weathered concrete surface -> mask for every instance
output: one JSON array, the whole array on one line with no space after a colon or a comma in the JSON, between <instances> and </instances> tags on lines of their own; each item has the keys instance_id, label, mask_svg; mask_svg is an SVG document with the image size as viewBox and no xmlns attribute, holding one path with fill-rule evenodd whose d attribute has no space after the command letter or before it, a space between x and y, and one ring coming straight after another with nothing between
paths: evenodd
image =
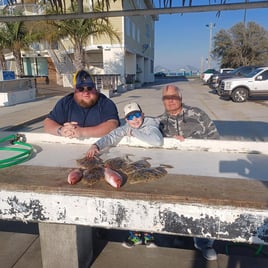
<instances>
[{"instance_id":1,"label":"weathered concrete surface","mask_svg":"<svg viewBox=\"0 0 268 268\"><path fill-rule=\"evenodd\" d=\"M206 205L197 203L187 204L180 204L161 201L160 203L154 199L146 201L140 200L131 200L112 198L89 197L52 194L47 195L34 193L5 192L1 191L2 200L1 205L1 219L14 219L26 221L35 221L51 223L85 225L95 226L107 228L130 229L162 233L167 233L192 236L209 237L240 242L257 243L267 243L267 230L268 228L267 209L261 210L254 209Z\"/></svg>"},{"instance_id":2,"label":"weathered concrete surface","mask_svg":"<svg viewBox=\"0 0 268 268\"><path fill-rule=\"evenodd\" d=\"M27 102L35 100L36 96L36 86L35 79L33 78L21 78L17 79L14 79L10 80L0 81L0 106L8 106L15 105L20 103Z\"/></svg>"},{"instance_id":3,"label":"weathered concrete surface","mask_svg":"<svg viewBox=\"0 0 268 268\"><path fill-rule=\"evenodd\" d=\"M89 267L92 260L93 255L92 234L92 228L83 226L55 224L51 224L39 223L40 240L43 268L60 267L68 268L81 267Z\"/></svg>"},{"instance_id":4,"label":"weathered concrete surface","mask_svg":"<svg viewBox=\"0 0 268 268\"><path fill-rule=\"evenodd\" d=\"M158 267L202 267L202 264L206 263L201 255L196 251L182 250L167 248L147 248L144 246L136 246L135 248L129 249L123 248L120 243L116 243L110 242L105 248L101 254L92 265L91 268L102 268L107 267L111 268L126 267L132 268L139 267L153 268ZM214 268L218 267L217 262L213 261L207 263L207 268ZM157 259L157 265L155 260Z\"/></svg>"},{"instance_id":5,"label":"weathered concrete surface","mask_svg":"<svg viewBox=\"0 0 268 268\"><path fill-rule=\"evenodd\" d=\"M227 255L224 249L220 250L217 246L217 242L215 245L218 253L218 257L217 261L206 261L202 256L200 252L190 248L168 248L164 247L158 248L147 248L144 246L139 246L130 250L122 247L120 242L109 242L92 264L91 268L118 267L123 267L136 268L138 263L140 267L158 268L167 267L194 268L242 268L262 268L268 266L268 258L261 254L254 257L254 248L250 248L245 245L235 246L229 248L230 253ZM37 235L34 236L35 240L27 239L30 243L24 243L25 238L34 237L28 234L9 233L1 232L0 237L1 245L5 245L1 249L0 259L1 261L1 267L11 267L12 264L6 261L12 258L14 262L13 268L42 268L40 241ZM263 251L267 253L267 249Z\"/></svg>"},{"instance_id":6,"label":"weathered concrete surface","mask_svg":"<svg viewBox=\"0 0 268 268\"><path fill-rule=\"evenodd\" d=\"M35 235L35 239L33 243L29 245L28 246L23 253L16 261L16 262L12 268L43 268L42 260L41 255L40 243L39 236L37 235ZM7 250L6 255L12 255L12 247L8 247L8 252ZM20 240L19 236L16 241L16 244L19 240L20 242Z\"/></svg>"},{"instance_id":7,"label":"weathered concrete surface","mask_svg":"<svg viewBox=\"0 0 268 268\"><path fill-rule=\"evenodd\" d=\"M0 259L1 267L17 267L15 268L23 267L27 267L41 268L42 265L39 240L37 235L20 233L4 232L0 232L0 244L1 242ZM37 250L35 249L37 245ZM24 253L27 252L27 254Z\"/></svg>"},{"instance_id":8,"label":"weathered concrete surface","mask_svg":"<svg viewBox=\"0 0 268 268\"><path fill-rule=\"evenodd\" d=\"M147 248L144 246L140 246L130 249L123 248L120 243L109 242L101 254L92 265L91 268L102 268L106 267L113 268L123 267L134 268L138 267L155 268L169 267L192 268L253 268L263 268L268 266L268 259L260 256L256 257L240 256L229 256L222 254L218 254L218 261L207 261L204 259L199 251L170 248Z\"/></svg>"},{"instance_id":9,"label":"weathered concrete surface","mask_svg":"<svg viewBox=\"0 0 268 268\"><path fill-rule=\"evenodd\" d=\"M58 137L48 136L53 139L48 142L34 142L34 135L26 134L27 141L33 144L36 149L35 156L25 164L5 169L4 173L0 172L1 191L0 216L4 219L14 219L26 221L96 226L107 228L129 229L194 236L210 237L219 239L253 243L267 243L267 186L265 166L267 155L259 153L241 153L239 149L234 154L233 149L229 153L226 141L214 141L213 144L202 142L203 147L199 145L200 151L191 150L186 146L185 150L153 148L139 148L136 140L133 147L124 145L112 149L102 156L108 158L130 154L134 158L151 157L153 167L162 164L169 164L174 167L168 170L169 174L155 182L133 185L126 183L118 192L102 181L95 187L87 188L83 185L71 186L67 184L66 179L70 168L76 166L75 160L83 155L90 141L76 143L75 139L66 146L67 139L60 139L64 142L58 142ZM246 169L242 169L240 164L245 162L248 157L257 167L247 165ZM221 161L227 162L233 168L222 173ZM252 147L249 152L256 150L255 143L249 143ZM218 148L218 152L210 152L209 148ZM194 140L191 140L193 148L197 148ZM238 179L244 179L243 187ZM221 148L225 148L226 152L221 152ZM223 142L226 146L218 146ZM262 143L263 147L267 147L266 143ZM37 136L42 140L42 134Z\"/></svg>"},{"instance_id":10,"label":"weathered concrete surface","mask_svg":"<svg viewBox=\"0 0 268 268\"><path fill-rule=\"evenodd\" d=\"M194 140L190 139L183 142L172 139L165 138L163 147L156 148L152 148L146 144L133 138L124 138L118 146L102 152L102 158L111 158L119 155L124 156L131 153L131 159L138 159L144 157L151 157L150 163L154 166L161 164L169 164L173 166L167 173L174 174L199 175L219 177L234 178L268 181L268 177L266 173L266 163L268 159L268 142L245 141L207 140ZM26 162L25 165L39 165L53 167L76 167L76 159L81 158L88 149L90 145L96 141L96 138L86 139L68 139L47 134L29 133L25 133L27 141L35 147L35 154L33 158ZM3 157L7 157L12 156L11 152L2 151ZM7 132L0 132L0 137L7 135Z\"/></svg>"}]
</instances>

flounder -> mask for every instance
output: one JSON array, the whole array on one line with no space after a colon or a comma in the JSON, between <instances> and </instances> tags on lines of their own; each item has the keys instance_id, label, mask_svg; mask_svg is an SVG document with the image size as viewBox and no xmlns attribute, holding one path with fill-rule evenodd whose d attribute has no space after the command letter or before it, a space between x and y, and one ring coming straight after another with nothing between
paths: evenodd
<instances>
[{"instance_id":1,"label":"flounder","mask_svg":"<svg viewBox=\"0 0 268 268\"><path fill-rule=\"evenodd\" d=\"M79 182L80 181L85 184L91 186L95 184L100 180L104 180L113 187L118 188L120 188L123 182L121 175L117 172L107 167L105 167L103 161L99 157L87 158L89 157L84 157L76 161L79 166L79 168L72 169L68 176L67 180L69 184L75 184Z\"/></svg>"},{"instance_id":2,"label":"flounder","mask_svg":"<svg viewBox=\"0 0 268 268\"><path fill-rule=\"evenodd\" d=\"M89 158L85 157L77 160L79 167L74 169L69 173L68 178L68 183L73 184L77 183L81 180L85 184L91 186L103 179L112 186L119 189L122 185L124 180L127 180L130 184L134 184L154 181L168 174L166 168L172 168L172 166L162 164L157 167L152 167L149 161L150 157L145 157L141 160L133 161L128 157L131 155L127 155L124 157L117 157L105 160L105 161L98 157Z\"/></svg>"}]
</instances>

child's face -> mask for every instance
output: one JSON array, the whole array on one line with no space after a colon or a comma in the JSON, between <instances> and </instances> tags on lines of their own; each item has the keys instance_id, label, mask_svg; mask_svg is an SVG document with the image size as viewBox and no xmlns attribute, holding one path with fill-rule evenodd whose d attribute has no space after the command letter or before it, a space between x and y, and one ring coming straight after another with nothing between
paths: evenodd
<instances>
[{"instance_id":1,"label":"child's face","mask_svg":"<svg viewBox=\"0 0 268 268\"><path fill-rule=\"evenodd\" d=\"M144 117L144 114L140 112L136 112L131 114L126 118L125 117L126 122L133 128L138 128L142 125Z\"/></svg>"}]
</instances>

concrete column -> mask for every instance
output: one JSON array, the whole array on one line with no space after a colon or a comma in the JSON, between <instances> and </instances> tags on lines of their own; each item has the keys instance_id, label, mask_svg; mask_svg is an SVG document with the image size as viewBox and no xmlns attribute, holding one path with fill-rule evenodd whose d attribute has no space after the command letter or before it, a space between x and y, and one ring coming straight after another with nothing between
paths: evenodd
<instances>
[{"instance_id":1,"label":"concrete column","mask_svg":"<svg viewBox=\"0 0 268 268\"><path fill-rule=\"evenodd\" d=\"M45 223L39 223L39 227L41 250L43 268L53 268L51 267L60 268L89 268L93 255L92 228L88 226L72 225L57 224Z\"/></svg>"}]
</instances>

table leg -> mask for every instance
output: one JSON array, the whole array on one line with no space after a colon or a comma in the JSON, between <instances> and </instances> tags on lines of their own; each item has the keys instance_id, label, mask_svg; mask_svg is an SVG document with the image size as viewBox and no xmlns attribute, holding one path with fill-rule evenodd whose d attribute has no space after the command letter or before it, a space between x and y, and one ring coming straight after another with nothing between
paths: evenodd
<instances>
[{"instance_id":1,"label":"table leg","mask_svg":"<svg viewBox=\"0 0 268 268\"><path fill-rule=\"evenodd\" d=\"M49 268L53 267L62 268L73 268L77 267L82 268L89 268L93 255L92 228L88 226L74 225L59 224L45 223L39 223L39 229L41 249L43 268Z\"/></svg>"}]
</instances>

